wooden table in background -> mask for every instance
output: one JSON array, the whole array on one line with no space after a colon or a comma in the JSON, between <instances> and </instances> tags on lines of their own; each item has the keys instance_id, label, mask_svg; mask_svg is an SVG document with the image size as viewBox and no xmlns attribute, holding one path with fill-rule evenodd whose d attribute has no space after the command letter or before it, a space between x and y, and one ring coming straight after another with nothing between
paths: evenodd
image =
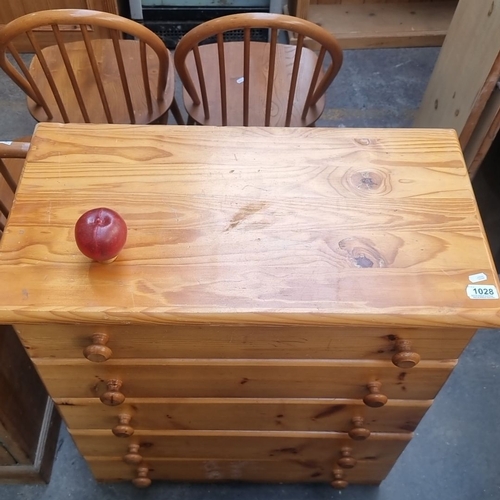
<instances>
[{"instance_id":1,"label":"wooden table in background","mask_svg":"<svg viewBox=\"0 0 500 500\"><path fill-rule=\"evenodd\" d=\"M456 135L448 130L288 129L38 124L15 203L0 249L0 323L13 324L97 480L133 480L137 486L147 486L151 479L199 481L333 481L337 488L350 482L378 484L388 473L456 363L457 358L478 327L499 327L499 286ZM94 264L78 252L73 235L73 224L85 210L102 205L119 211L129 226L128 242L114 264Z\"/></svg>"}]
</instances>

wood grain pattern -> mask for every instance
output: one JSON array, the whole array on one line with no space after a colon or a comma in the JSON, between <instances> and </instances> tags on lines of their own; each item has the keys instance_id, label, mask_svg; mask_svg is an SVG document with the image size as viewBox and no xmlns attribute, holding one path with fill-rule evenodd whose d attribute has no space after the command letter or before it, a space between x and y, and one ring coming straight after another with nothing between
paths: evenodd
<instances>
[{"instance_id":1,"label":"wood grain pattern","mask_svg":"<svg viewBox=\"0 0 500 500\"><path fill-rule=\"evenodd\" d=\"M120 390L126 398L155 397L210 397L311 398L330 398L335 397L361 399L367 394L366 383L378 379L382 384L382 393L390 399L433 399L455 365L455 361L422 361L416 367L406 371L395 368L391 362L346 360L314 360L310 361L294 360L172 360L151 359L113 360L98 364L83 360L65 360L37 358L35 364L52 398L78 398L99 397L106 392L106 380L118 379L124 382Z\"/></svg>"},{"instance_id":2,"label":"wood grain pattern","mask_svg":"<svg viewBox=\"0 0 500 500\"><path fill-rule=\"evenodd\" d=\"M500 9L490 0L477 0L473 2L462 0L458 4L445 41L414 122L415 127L439 127L454 128L458 133L462 147L466 147L468 142L489 97L500 76L500 38L497 33L500 22Z\"/></svg>"},{"instance_id":3,"label":"wood grain pattern","mask_svg":"<svg viewBox=\"0 0 500 500\"><path fill-rule=\"evenodd\" d=\"M449 1L417 0L404 1L394 0L385 1L347 0L342 1L336 0L297 0L288 4L290 11L299 17L306 18L320 25L335 35L343 49L352 49L386 47L411 47L434 46L442 44L453 16L457 2L453 0ZM315 44L308 40L305 45L315 49ZM292 35L291 42L295 43L296 37Z\"/></svg>"},{"instance_id":4,"label":"wood grain pattern","mask_svg":"<svg viewBox=\"0 0 500 500\"><path fill-rule=\"evenodd\" d=\"M489 285L498 283L456 137L450 131L406 130L271 129L93 126L43 124L37 128L17 198L16 208L3 239L0 260L1 305L0 321L9 323L38 322L198 322L252 324L351 324L377 326L495 326L499 324L498 300L470 300L464 292L471 274L486 272ZM116 262L108 266L91 264L77 249L73 237L73 226L81 212L104 203L122 214L129 226L128 243ZM69 291L73 302L66 306Z\"/></svg>"},{"instance_id":5,"label":"wood grain pattern","mask_svg":"<svg viewBox=\"0 0 500 500\"><path fill-rule=\"evenodd\" d=\"M337 480L378 484L385 476L456 363L456 358L478 326L500 326L498 300L472 300L465 294L472 274L484 272L490 285L499 286L456 135L447 130L381 130L44 125L37 127L0 250L0 321L14 323L52 397L56 398L79 448L100 480L132 479L144 487L154 480L330 481L343 445L353 448L343 457L359 463ZM113 265L92 264L79 253L74 242L73 224L83 211L104 204L123 215L129 227L128 243ZM418 365L410 369L397 368L390 359L401 348ZM387 405L377 409L364 406L370 386ZM82 357L95 333L93 353L99 364ZM136 463L144 458L147 463L138 471ZM357 442L348 436L368 438Z\"/></svg>"},{"instance_id":6,"label":"wood grain pattern","mask_svg":"<svg viewBox=\"0 0 500 500\"><path fill-rule=\"evenodd\" d=\"M367 458L376 456L376 461L387 462L394 461L411 439L411 435L390 433L372 434L368 440L360 442L352 440L344 433L230 431L138 431L129 439L117 438L108 430L72 430L71 434L80 452L85 456L122 456L126 454L129 444L136 443L140 445L139 454L145 458L184 458L272 460L279 461L286 459L329 461L333 464L340 455L340 447L351 446L353 455L361 462Z\"/></svg>"},{"instance_id":7,"label":"wood grain pattern","mask_svg":"<svg viewBox=\"0 0 500 500\"><path fill-rule=\"evenodd\" d=\"M96 333L105 333L109 338L106 346L112 350L111 359L136 358L194 358L311 359L368 359L391 360L396 351L396 344L399 339L410 340L413 350L419 353L422 360L457 359L474 333L473 329L448 328L430 329L303 327L251 327L207 326L203 325L187 326L150 325L17 325L16 330L31 358L82 358L84 349L92 344L91 336Z\"/></svg>"},{"instance_id":8,"label":"wood grain pattern","mask_svg":"<svg viewBox=\"0 0 500 500\"><path fill-rule=\"evenodd\" d=\"M232 398L209 398L129 399L119 407L115 408L104 405L97 399L58 398L56 403L69 428L74 429L111 429L118 424L118 415L124 413L132 416L130 424L134 430L257 430L282 431L330 431L347 432L353 428L352 417L361 416L364 420L364 425L372 432L412 432L431 404L431 401L390 400L384 407L375 409L365 406L361 400L345 399L298 399Z\"/></svg>"},{"instance_id":9,"label":"wood grain pattern","mask_svg":"<svg viewBox=\"0 0 500 500\"><path fill-rule=\"evenodd\" d=\"M332 462L321 462L317 460L309 460L305 461L290 458L282 461L258 460L240 460L190 459L180 460L148 459L149 476L154 480L201 482L214 482L245 481L266 483L273 482L293 483L314 482L328 482L333 479L331 470ZM85 456L87 462L96 478L101 481L111 481L130 480L135 477L135 468L125 464L120 457L101 457ZM360 484L379 484L389 473L391 466L388 462L372 461L366 460L357 467L346 472L346 476L349 481Z\"/></svg>"}]
</instances>

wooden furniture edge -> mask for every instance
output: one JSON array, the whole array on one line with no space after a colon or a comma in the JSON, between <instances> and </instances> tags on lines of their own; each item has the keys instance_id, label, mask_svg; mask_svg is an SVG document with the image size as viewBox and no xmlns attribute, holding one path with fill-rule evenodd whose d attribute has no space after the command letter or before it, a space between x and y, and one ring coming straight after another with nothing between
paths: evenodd
<instances>
[{"instance_id":1,"label":"wooden furniture edge","mask_svg":"<svg viewBox=\"0 0 500 500\"><path fill-rule=\"evenodd\" d=\"M12 483L22 483L26 482L33 483L48 483L52 472L53 461L55 457L59 432L60 428L61 418L51 398L47 396L47 401L39 440L33 465L18 465L4 466L0 467L0 482L7 484Z\"/></svg>"}]
</instances>

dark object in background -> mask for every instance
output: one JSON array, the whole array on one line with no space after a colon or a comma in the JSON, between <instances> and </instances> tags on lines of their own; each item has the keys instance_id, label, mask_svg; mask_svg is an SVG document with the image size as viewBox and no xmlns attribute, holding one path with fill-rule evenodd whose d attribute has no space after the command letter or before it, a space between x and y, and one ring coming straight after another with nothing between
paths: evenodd
<instances>
[{"instance_id":1,"label":"dark object in background","mask_svg":"<svg viewBox=\"0 0 500 500\"><path fill-rule=\"evenodd\" d=\"M247 7L243 9L231 7L226 8L222 7L157 7L151 8L143 7L143 14L144 17L143 24L150 29L162 39L167 47L172 50L174 50L182 36L195 27L204 22L218 17L245 12L267 12L266 8L257 8ZM268 41L268 29L252 30L252 41ZM231 41L242 41L243 39L243 29L238 33L233 33Z\"/></svg>"},{"instance_id":2,"label":"dark object in background","mask_svg":"<svg viewBox=\"0 0 500 500\"><path fill-rule=\"evenodd\" d=\"M49 482L55 454L61 419L46 391L32 363L12 327L0 324L0 483L26 483Z\"/></svg>"}]
</instances>

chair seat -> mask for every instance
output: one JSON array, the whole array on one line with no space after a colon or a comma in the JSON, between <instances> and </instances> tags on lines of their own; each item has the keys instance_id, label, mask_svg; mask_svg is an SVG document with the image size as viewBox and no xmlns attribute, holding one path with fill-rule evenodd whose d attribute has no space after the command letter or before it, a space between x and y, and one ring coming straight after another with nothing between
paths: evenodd
<instances>
[{"instance_id":1,"label":"chair seat","mask_svg":"<svg viewBox=\"0 0 500 500\"><path fill-rule=\"evenodd\" d=\"M199 124L220 126L222 123L219 63L216 43L199 46L200 54L203 64L208 100L210 107L210 117L205 117L202 105L195 105L188 93L184 90L184 104L189 115ZM270 49L270 44L262 42L251 42L249 113L249 126L265 126L265 115ZM227 102L227 125L239 126L243 125L243 62L243 42L224 42L226 74ZM290 88L291 77L296 47L289 45L277 44L276 49L276 61L270 126L285 126L286 110ZM316 55L312 50L303 48L290 126L307 126L313 124L321 115L325 106L325 96L321 97L316 104L309 109L305 119L301 117L317 59ZM197 75L193 52L187 55L186 64L189 73ZM200 86L197 77L192 80L199 94Z\"/></svg>"},{"instance_id":2,"label":"chair seat","mask_svg":"<svg viewBox=\"0 0 500 500\"><path fill-rule=\"evenodd\" d=\"M147 124L155 121L167 111L174 97L174 71L168 71L167 85L162 96L157 97L158 66L158 58L153 50L147 45L146 49L148 66L149 83L152 95L152 113L148 112L146 97L142 75L139 42L135 40L119 40L121 49L135 115L135 122L139 124ZM114 123L131 123L112 41L108 39L99 39L92 41L104 88ZM106 117L88 55L83 41L65 44L77 80L82 90L85 105L91 122L96 123L107 123ZM65 107L71 123L85 123L58 46L51 46L42 50ZM37 121L47 121L60 122L64 121L58 108L54 96L36 55L31 62L30 71L54 115L53 120L48 120L43 108L28 97L27 102L29 111ZM174 63L170 61L169 68Z\"/></svg>"}]
</instances>

